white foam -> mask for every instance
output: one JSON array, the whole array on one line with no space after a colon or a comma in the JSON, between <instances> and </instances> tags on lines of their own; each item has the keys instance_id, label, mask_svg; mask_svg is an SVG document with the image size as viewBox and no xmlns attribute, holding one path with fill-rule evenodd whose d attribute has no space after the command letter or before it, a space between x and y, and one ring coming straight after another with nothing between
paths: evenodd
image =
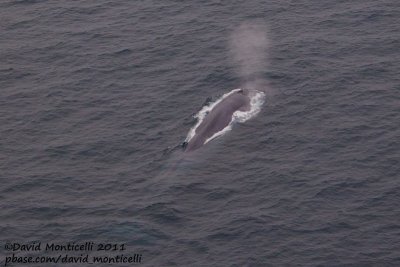
<instances>
[{"instance_id":1,"label":"white foam","mask_svg":"<svg viewBox=\"0 0 400 267\"><path fill-rule=\"evenodd\" d=\"M228 132L232 129L232 125L237 122L242 123L254 117L259 113L264 102L265 93L255 90L251 90L249 94L250 102L250 110L246 111L237 111L233 113L232 119L230 123L226 127L220 131L216 133L205 141L206 143L218 137L223 135ZM240 89L235 89L225 94L220 98L214 102L207 105L202 108L194 117L198 119L196 125L190 129L185 141L185 142L189 142L193 137L197 128L202 122L208 113L219 103L227 97L232 94L240 90Z\"/></svg>"}]
</instances>

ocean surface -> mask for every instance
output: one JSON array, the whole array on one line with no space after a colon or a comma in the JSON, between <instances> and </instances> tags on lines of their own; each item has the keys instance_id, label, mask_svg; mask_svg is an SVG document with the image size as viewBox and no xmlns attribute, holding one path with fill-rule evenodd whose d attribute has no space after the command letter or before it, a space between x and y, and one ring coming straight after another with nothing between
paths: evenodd
<instances>
[{"instance_id":1,"label":"ocean surface","mask_svg":"<svg viewBox=\"0 0 400 267\"><path fill-rule=\"evenodd\" d=\"M141 263L88 264L84 263L10 263L6 266L400 266L400 2L396 0L323 1L319 0L177 1L0 0L0 262L3 267L7 256L38 256L94 254L105 256L142 254ZM196 122L194 118L209 97L215 100L234 89L243 87L254 79L262 81L257 89L265 92L265 101L259 114L246 122L234 124L232 130L192 153L185 153L176 146L183 142ZM232 55L232 34L244 24L257 24L268 38L268 47L256 58L263 62L254 73L243 73ZM125 251L46 252L42 250L46 243L82 243L87 242L125 244ZM39 244L43 247L41 251L7 251L4 244Z\"/></svg>"}]
</instances>

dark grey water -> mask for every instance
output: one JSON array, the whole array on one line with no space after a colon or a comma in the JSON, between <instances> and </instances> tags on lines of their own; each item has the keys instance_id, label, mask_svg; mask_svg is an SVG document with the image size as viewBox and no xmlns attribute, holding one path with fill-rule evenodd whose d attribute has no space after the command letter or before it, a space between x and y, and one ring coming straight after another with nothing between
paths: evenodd
<instances>
[{"instance_id":1,"label":"dark grey water","mask_svg":"<svg viewBox=\"0 0 400 267\"><path fill-rule=\"evenodd\" d=\"M125 254L142 253L142 266L400 266L400 260L400 3L396 0L322 1L318 0L244 1L79 1L1 0L0 5L0 219L1 262L12 253L3 249L5 242L97 242L126 243ZM265 82L266 101L259 115L246 123L235 125L231 132L190 155L184 155L179 149L166 154L167 149L183 141L194 122L192 115L199 110L207 97L217 97L244 84L247 77L240 77L229 53L229 37L241 23L254 20L267 26L270 45L267 54L268 66L258 72ZM81 264L39 265L15 264L13 266L85 266ZM120 264L98 266L129 266ZM51 255L43 252L32 255Z\"/></svg>"}]
</instances>

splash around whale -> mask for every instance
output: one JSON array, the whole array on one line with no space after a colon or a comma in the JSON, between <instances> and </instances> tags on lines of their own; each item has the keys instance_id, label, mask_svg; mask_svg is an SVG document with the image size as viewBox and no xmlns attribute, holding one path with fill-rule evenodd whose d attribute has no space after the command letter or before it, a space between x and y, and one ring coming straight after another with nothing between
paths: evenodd
<instances>
[{"instance_id":1,"label":"splash around whale","mask_svg":"<svg viewBox=\"0 0 400 267\"><path fill-rule=\"evenodd\" d=\"M203 107L195 116L198 120L195 126L191 128L183 144L186 153L197 149L212 140L223 135L232 129L232 124L237 122L242 123L256 116L259 112L264 102L265 94L260 91L249 89L242 89L235 89L225 94L220 98L218 100Z\"/></svg>"}]
</instances>

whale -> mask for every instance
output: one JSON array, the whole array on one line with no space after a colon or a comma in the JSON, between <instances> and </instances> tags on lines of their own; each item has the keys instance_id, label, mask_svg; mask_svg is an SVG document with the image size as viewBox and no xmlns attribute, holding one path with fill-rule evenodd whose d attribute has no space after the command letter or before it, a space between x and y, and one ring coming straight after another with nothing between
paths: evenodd
<instances>
[{"instance_id":1,"label":"whale","mask_svg":"<svg viewBox=\"0 0 400 267\"><path fill-rule=\"evenodd\" d=\"M249 95L250 91L247 89L238 89L223 99L212 108L204 118L200 124L196 128L193 137L189 140L183 143L182 146L185 152L190 152L198 149L204 145L211 138L216 134L221 131L231 123L233 116L236 111L240 111L244 112L250 110L251 106L250 105L251 100Z\"/></svg>"}]
</instances>

